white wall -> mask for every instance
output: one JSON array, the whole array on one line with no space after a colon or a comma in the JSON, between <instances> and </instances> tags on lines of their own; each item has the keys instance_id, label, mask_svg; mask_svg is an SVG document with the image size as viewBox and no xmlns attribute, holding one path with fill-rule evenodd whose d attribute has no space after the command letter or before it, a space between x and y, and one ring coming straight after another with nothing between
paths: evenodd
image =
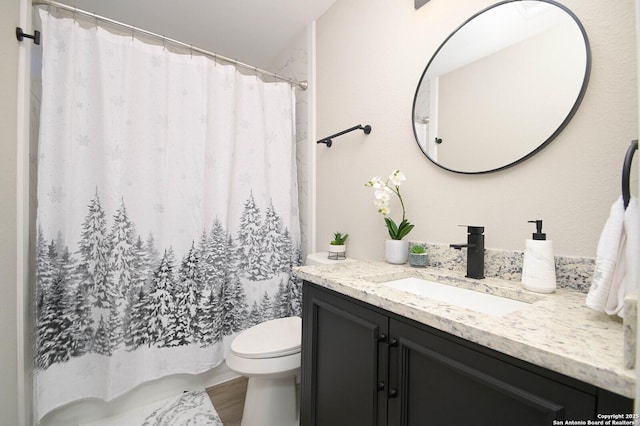
<instances>
[{"instance_id":1,"label":"white wall","mask_svg":"<svg viewBox=\"0 0 640 426\"><path fill-rule=\"evenodd\" d=\"M522 250L533 229L527 220L543 218L549 238L554 239L556 254L594 257L599 236L612 204L620 194L621 167L629 141L638 136L635 17L633 0L602 1L598 0L561 0L584 24L591 44L592 60L591 79L582 105L564 131L544 150L516 167L487 175L460 175L441 170L429 162L420 152L413 137L411 122L411 106L416 85L425 66L441 42L466 19L494 2L490 0L432 0L416 12L411 1L339 0L317 23L317 126L319 138L359 123L373 125L372 134L354 132L336 139L332 148L317 146L317 244L322 247L336 229L349 233L349 256L363 259L381 259L386 232L382 218L374 209L372 192L362 184L375 175L387 176L394 167L402 169L409 178L402 188L409 220L417 225L408 238L442 244L466 241L465 232L458 224L485 225L487 248ZM391 217L398 220L399 206Z\"/></svg>"},{"instance_id":2,"label":"white wall","mask_svg":"<svg viewBox=\"0 0 640 426\"><path fill-rule=\"evenodd\" d=\"M640 413L640 368L636 368L636 384L634 413ZM640 0L636 0L636 11L635 15L636 23L636 43L640 43ZM636 340L636 366L640 366L640 341ZM638 316L637 321L636 330L640 329L640 316ZM636 45L636 53L640 56L640 45ZM640 57L637 56L636 61L639 67L640 65ZM637 293L640 299L640 284L639 282ZM640 87L640 75L637 73L638 83ZM640 167L637 171L636 176L640 176ZM640 121L640 110L638 118ZM637 151L635 156L638 156Z\"/></svg>"},{"instance_id":3,"label":"white wall","mask_svg":"<svg viewBox=\"0 0 640 426\"><path fill-rule=\"evenodd\" d=\"M310 135L310 128L309 124L312 120L310 106L313 105L312 98L313 91L296 88L296 153L299 215L301 231L301 242L303 259L312 247L312 239L311 228L313 221L312 211L313 199L313 179L312 170L313 160L312 156L313 152L310 147L314 135ZM313 37L313 30L310 26L295 37L291 42L271 63L268 69L278 74L300 81L308 81L310 73L309 64L312 62L309 57L310 44Z\"/></svg>"},{"instance_id":4,"label":"white wall","mask_svg":"<svg viewBox=\"0 0 640 426\"><path fill-rule=\"evenodd\" d=\"M26 0L5 0L0 3L0 57L0 148L2 152L0 159L0 342L0 424L19 425L30 423L30 376L31 366L26 349L29 345L25 322L28 314L26 297L26 241L28 209L25 205L27 192L24 186L29 183L26 178L27 128L26 110L27 106L28 73L25 66L29 46L18 42L14 36L16 27L20 26L30 33L26 12L28 8Z\"/></svg>"},{"instance_id":5,"label":"white wall","mask_svg":"<svg viewBox=\"0 0 640 426\"><path fill-rule=\"evenodd\" d=\"M17 365L17 312L16 307L17 293L16 282L17 278L16 263L16 166L17 111L15 106L17 101L17 71L18 45L15 39L7 37L18 23L19 1L2 2L0 10L0 33L5 34L0 40L0 79L3 83L0 88L0 141L3 154L0 158L0 192L2 199L0 206L0 264L0 294L0 334L2 341L0 349L0 411L8 424L17 424L18 418L17 402L18 388Z\"/></svg>"}]
</instances>

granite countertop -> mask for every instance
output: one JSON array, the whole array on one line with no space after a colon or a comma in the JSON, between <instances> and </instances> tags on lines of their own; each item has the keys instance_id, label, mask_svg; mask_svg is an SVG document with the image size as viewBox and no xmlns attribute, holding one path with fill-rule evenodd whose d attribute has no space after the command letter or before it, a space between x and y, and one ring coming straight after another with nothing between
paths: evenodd
<instances>
[{"instance_id":1,"label":"granite countertop","mask_svg":"<svg viewBox=\"0 0 640 426\"><path fill-rule=\"evenodd\" d=\"M330 265L303 266L295 268L296 275L300 278L451 334L548 369L630 398L635 398L635 370L624 368L624 342L622 321L594 311L586 307L584 293L566 289L557 289L553 294L538 294L524 290L519 282L488 278L481 280L468 279L459 273L433 268L412 268L407 265L394 265L383 262L356 261ZM501 316L488 315L387 287L379 283L408 277L417 277L531 303L529 307Z\"/></svg>"}]
</instances>

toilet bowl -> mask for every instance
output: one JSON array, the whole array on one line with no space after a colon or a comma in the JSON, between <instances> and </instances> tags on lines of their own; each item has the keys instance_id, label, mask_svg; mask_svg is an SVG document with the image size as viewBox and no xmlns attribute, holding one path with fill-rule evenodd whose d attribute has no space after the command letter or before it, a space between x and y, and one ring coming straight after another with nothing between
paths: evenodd
<instances>
[{"instance_id":1,"label":"toilet bowl","mask_svg":"<svg viewBox=\"0 0 640 426\"><path fill-rule=\"evenodd\" d=\"M292 426L299 425L296 392L296 377L300 373L301 359L300 351L301 341L301 317L289 317L267 321L252 327L239 334L231 344L230 351L226 359L227 366L232 370L249 378L241 426Z\"/></svg>"}]
</instances>

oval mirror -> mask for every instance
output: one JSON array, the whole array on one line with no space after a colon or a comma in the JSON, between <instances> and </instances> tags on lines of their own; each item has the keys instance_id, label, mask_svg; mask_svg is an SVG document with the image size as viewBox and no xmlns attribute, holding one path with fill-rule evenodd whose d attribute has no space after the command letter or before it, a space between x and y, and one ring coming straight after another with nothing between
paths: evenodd
<instances>
[{"instance_id":1,"label":"oval mirror","mask_svg":"<svg viewBox=\"0 0 640 426\"><path fill-rule=\"evenodd\" d=\"M412 118L415 137L420 148L427 157L438 166L453 172L473 174L497 171L517 164L538 152L558 135L571 119L580 104L588 83L591 61L588 41L585 30L575 15L565 7L550 0L506 0L483 10L466 21L443 42L430 60L418 84L413 104Z\"/></svg>"}]
</instances>

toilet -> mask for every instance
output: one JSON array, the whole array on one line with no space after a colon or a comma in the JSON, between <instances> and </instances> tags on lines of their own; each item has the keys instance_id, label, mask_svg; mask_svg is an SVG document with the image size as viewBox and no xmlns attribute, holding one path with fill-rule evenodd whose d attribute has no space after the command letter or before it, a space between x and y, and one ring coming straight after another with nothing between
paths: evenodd
<instances>
[{"instance_id":1,"label":"toilet","mask_svg":"<svg viewBox=\"0 0 640 426\"><path fill-rule=\"evenodd\" d=\"M299 422L299 415L297 407L296 381L300 374L301 358L302 320L298 317L287 317L264 322L243 331L232 341L225 363L233 371L249 378L245 400L241 426L297 426ZM307 255L306 265L339 263L353 261L352 259L330 260L326 251Z\"/></svg>"},{"instance_id":2,"label":"toilet","mask_svg":"<svg viewBox=\"0 0 640 426\"><path fill-rule=\"evenodd\" d=\"M298 317L288 317L263 322L240 333L232 342L226 360L227 366L232 370L249 378L241 424L243 426L292 426L299 425L296 392L296 376L299 376L301 361L300 353L302 329L302 320Z\"/></svg>"}]
</instances>

